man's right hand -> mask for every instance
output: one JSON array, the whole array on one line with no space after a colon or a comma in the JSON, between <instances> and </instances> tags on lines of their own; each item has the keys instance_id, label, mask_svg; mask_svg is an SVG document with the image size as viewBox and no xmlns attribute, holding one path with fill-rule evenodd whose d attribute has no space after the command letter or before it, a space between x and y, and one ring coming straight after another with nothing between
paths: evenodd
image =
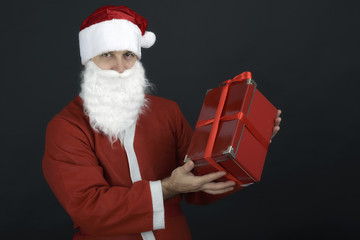
<instances>
[{"instance_id":1,"label":"man's right hand","mask_svg":"<svg viewBox=\"0 0 360 240\"><path fill-rule=\"evenodd\" d=\"M188 161L188 162L172 171L171 177L166 178L161 181L162 185L163 196L164 200L172 197L178 194L183 193L203 191L210 194L220 194L228 192L234 190L235 181L217 182L213 182L217 179L223 177L227 173L220 171L201 176L195 176L191 171L194 167L194 161Z\"/></svg>"}]
</instances>

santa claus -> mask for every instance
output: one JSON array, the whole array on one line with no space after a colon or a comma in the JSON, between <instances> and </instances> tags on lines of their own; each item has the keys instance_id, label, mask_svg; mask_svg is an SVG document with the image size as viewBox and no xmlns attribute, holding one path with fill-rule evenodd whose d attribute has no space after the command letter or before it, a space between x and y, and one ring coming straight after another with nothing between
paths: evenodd
<instances>
[{"instance_id":1,"label":"santa claus","mask_svg":"<svg viewBox=\"0 0 360 240\"><path fill-rule=\"evenodd\" d=\"M148 23L146 19L124 6L104 6L93 13L82 23L79 35L81 61L84 66L80 94L49 122L47 129L45 153L43 159L43 169L45 177L56 197L73 220L76 231L74 239L182 239L191 239L189 228L179 205L183 193L187 201L197 204L207 204L239 189L234 182L213 182L226 174L222 171L202 176L194 176L191 172L194 165L192 161L182 165L192 133L191 129L175 102L147 94L150 85L141 62L141 47L149 48L155 43L155 35L146 30ZM279 130L277 123L273 134Z\"/></svg>"}]
</instances>

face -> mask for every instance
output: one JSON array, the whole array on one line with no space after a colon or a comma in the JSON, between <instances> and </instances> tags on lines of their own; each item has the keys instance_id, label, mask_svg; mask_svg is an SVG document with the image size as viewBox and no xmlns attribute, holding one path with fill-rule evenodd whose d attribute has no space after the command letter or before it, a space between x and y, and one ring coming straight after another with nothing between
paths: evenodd
<instances>
[{"instance_id":1,"label":"face","mask_svg":"<svg viewBox=\"0 0 360 240\"><path fill-rule=\"evenodd\" d=\"M92 58L92 61L100 68L104 70L114 70L120 73L122 73L126 70L132 68L135 63L137 60L137 56L133 53L130 51L124 50L126 51L113 51L104 53Z\"/></svg>"}]
</instances>

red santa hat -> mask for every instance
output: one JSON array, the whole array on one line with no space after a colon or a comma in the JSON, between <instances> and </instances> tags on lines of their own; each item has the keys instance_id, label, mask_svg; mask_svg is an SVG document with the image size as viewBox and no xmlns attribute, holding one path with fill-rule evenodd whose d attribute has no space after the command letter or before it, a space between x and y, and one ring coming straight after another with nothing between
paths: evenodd
<instances>
[{"instance_id":1,"label":"red santa hat","mask_svg":"<svg viewBox=\"0 0 360 240\"><path fill-rule=\"evenodd\" d=\"M83 65L92 58L100 54L111 51L117 51L128 50L136 54L139 59L141 58L141 47L148 48L154 44L156 39L155 34L146 30L148 24L147 20L132 10L125 6L112 6L108 5L98 9L82 22L79 34L79 40L81 61Z\"/></svg>"}]
</instances>

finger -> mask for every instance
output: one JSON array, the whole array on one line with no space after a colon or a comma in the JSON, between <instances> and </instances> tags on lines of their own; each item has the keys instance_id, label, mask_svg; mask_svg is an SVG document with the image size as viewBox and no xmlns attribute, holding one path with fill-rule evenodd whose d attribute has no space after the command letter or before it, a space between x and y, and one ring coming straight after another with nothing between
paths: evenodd
<instances>
[{"instance_id":1,"label":"finger","mask_svg":"<svg viewBox=\"0 0 360 240\"><path fill-rule=\"evenodd\" d=\"M201 190L220 190L235 186L236 183L233 181L227 181L225 182L213 182L207 183L202 186Z\"/></svg>"},{"instance_id":2,"label":"finger","mask_svg":"<svg viewBox=\"0 0 360 240\"><path fill-rule=\"evenodd\" d=\"M275 126L273 129L272 137L270 138L272 138L277 134L280 129L280 127L279 126Z\"/></svg>"},{"instance_id":3,"label":"finger","mask_svg":"<svg viewBox=\"0 0 360 240\"><path fill-rule=\"evenodd\" d=\"M234 187L230 187L228 188L227 188L219 190L205 190L204 192L208 193L209 194L214 195L226 193L234 190Z\"/></svg>"},{"instance_id":4,"label":"finger","mask_svg":"<svg viewBox=\"0 0 360 240\"><path fill-rule=\"evenodd\" d=\"M227 173L223 171L217 171L219 172L215 172L211 173L201 176L196 177L198 182L199 182L200 185L204 185L204 184L212 182L226 175Z\"/></svg>"},{"instance_id":5,"label":"finger","mask_svg":"<svg viewBox=\"0 0 360 240\"><path fill-rule=\"evenodd\" d=\"M277 112L277 116L278 118L281 114L282 112L279 108Z\"/></svg>"},{"instance_id":6,"label":"finger","mask_svg":"<svg viewBox=\"0 0 360 240\"><path fill-rule=\"evenodd\" d=\"M278 116L275 120L274 124L275 126L279 126L282 119L279 117Z\"/></svg>"},{"instance_id":7,"label":"finger","mask_svg":"<svg viewBox=\"0 0 360 240\"><path fill-rule=\"evenodd\" d=\"M190 160L190 161L187 162L181 167L184 173L187 173L191 171L194 167L194 162Z\"/></svg>"}]
</instances>

